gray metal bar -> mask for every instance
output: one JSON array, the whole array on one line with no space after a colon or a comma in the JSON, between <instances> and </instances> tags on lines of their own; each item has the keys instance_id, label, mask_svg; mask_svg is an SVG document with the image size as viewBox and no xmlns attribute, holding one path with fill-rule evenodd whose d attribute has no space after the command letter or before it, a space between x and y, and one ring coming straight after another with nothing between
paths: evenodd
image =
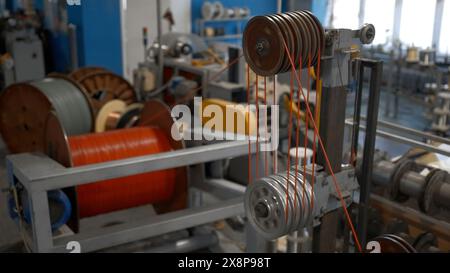
<instances>
[{"instance_id":1,"label":"gray metal bar","mask_svg":"<svg viewBox=\"0 0 450 273\"><path fill-rule=\"evenodd\" d=\"M49 206L48 201L47 192L43 191L39 191L29 195L29 201L32 217L31 216L32 222L33 244L33 251L41 253L49 252L53 245L51 224L50 223Z\"/></svg>"},{"instance_id":2,"label":"gray metal bar","mask_svg":"<svg viewBox=\"0 0 450 273\"><path fill-rule=\"evenodd\" d=\"M396 124L384 121L378 121L378 126L383 127L384 127L402 132L415 136L428 139L428 140L432 140L441 143L449 144L450 146L450 139L445 138L437 136L432 134L426 133L410 128L406 127ZM364 122L366 120L366 116L361 116L361 118Z\"/></svg>"},{"instance_id":3,"label":"gray metal bar","mask_svg":"<svg viewBox=\"0 0 450 273\"><path fill-rule=\"evenodd\" d=\"M432 45L432 47L438 49L439 47L440 37L442 24L444 7L444 0L436 0L435 12L433 28Z\"/></svg>"},{"instance_id":4,"label":"gray metal bar","mask_svg":"<svg viewBox=\"0 0 450 273\"><path fill-rule=\"evenodd\" d=\"M102 249L148 238L209 223L237 215L243 214L244 210L242 197L225 201L209 206L178 211L157 216L150 219L145 219L131 223L113 226L74 235L55 240L56 247L52 251L59 252L66 252L65 245L71 241L76 241L80 243L82 252L90 252Z\"/></svg>"},{"instance_id":5,"label":"gray metal bar","mask_svg":"<svg viewBox=\"0 0 450 273\"><path fill-rule=\"evenodd\" d=\"M406 144L416 148L420 148L428 151L431 152L447 156L450 156L450 152L433 146L428 144L423 143L418 141L412 140L405 137L400 136L389 133L386 132L381 130L377 130L377 135L384 138L399 142L400 143ZM353 122L348 120L347 119L346 124L346 125L351 126L353 126ZM364 125L360 125L360 129L365 130L366 128Z\"/></svg>"},{"instance_id":6,"label":"gray metal bar","mask_svg":"<svg viewBox=\"0 0 450 273\"><path fill-rule=\"evenodd\" d=\"M233 141L201 146L170 152L153 155L132 158L72 168L65 168L45 156L33 154L24 154L8 156L7 160L11 162L13 167L14 173L28 190L39 191L46 191L91 183L104 180L128 176L143 173L185 166L227 158L245 155L248 154L248 141ZM252 143L252 151L255 151L255 143Z\"/></svg>"},{"instance_id":7,"label":"gray metal bar","mask_svg":"<svg viewBox=\"0 0 450 273\"><path fill-rule=\"evenodd\" d=\"M234 198L238 196L243 196L245 193L246 187L236 183L223 179L209 179L201 183L192 184L193 186L199 189L223 200L229 199L230 198Z\"/></svg>"},{"instance_id":8,"label":"gray metal bar","mask_svg":"<svg viewBox=\"0 0 450 273\"><path fill-rule=\"evenodd\" d=\"M373 165L378 119L378 115L380 91L383 63L380 61L366 60L362 59L358 61L360 65L360 73L359 80L363 80L364 67L369 67L371 70L368 107L367 112L368 117L367 120L367 128L365 136L363 156L363 160L361 168L360 183L360 196L358 216L358 231L362 246L366 245L367 237L367 229L369 213L369 208L370 194L372 182Z\"/></svg>"}]
</instances>

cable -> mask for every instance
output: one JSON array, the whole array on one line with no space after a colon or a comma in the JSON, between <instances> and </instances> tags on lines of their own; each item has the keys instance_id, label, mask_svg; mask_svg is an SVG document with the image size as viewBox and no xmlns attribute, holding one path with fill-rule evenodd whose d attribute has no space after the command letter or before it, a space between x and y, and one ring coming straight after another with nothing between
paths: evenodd
<instances>
[{"instance_id":1,"label":"cable","mask_svg":"<svg viewBox=\"0 0 450 273\"><path fill-rule=\"evenodd\" d=\"M313 123L315 132L318 136L318 140L326 161L327 167L329 170L332 177L335 188L339 198L346 217L348 223L352 231L353 236L356 244L359 251L362 252L362 248L355 229L352 221L347 209L347 205L343 197L338 184L337 179L331 166L327 153L325 149L317 127L314 121ZM283 42L289 61L291 64L292 70L296 71L295 65L289 53L289 50L285 41L283 39ZM313 119L313 115L308 104L306 104L307 111L309 116ZM297 75L297 82L300 86L301 84L299 77ZM300 88L303 97L306 101L306 98L301 88Z\"/></svg>"}]
</instances>

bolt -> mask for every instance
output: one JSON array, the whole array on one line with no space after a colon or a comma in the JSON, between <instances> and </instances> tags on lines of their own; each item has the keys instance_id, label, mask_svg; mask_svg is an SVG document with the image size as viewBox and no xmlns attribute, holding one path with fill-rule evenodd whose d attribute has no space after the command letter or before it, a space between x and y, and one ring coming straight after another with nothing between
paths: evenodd
<instances>
[{"instance_id":1,"label":"bolt","mask_svg":"<svg viewBox=\"0 0 450 273\"><path fill-rule=\"evenodd\" d=\"M255 209L255 215L259 218L267 218L269 215L269 209L267 205L268 204L262 203L264 202L260 202L255 206L254 211Z\"/></svg>"}]
</instances>

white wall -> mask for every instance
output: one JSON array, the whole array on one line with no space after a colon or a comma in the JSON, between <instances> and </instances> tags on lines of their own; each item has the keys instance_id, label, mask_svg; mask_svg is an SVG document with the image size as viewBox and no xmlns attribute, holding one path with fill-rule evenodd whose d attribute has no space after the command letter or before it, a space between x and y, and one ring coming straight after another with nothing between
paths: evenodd
<instances>
[{"instance_id":1,"label":"white wall","mask_svg":"<svg viewBox=\"0 0 450 273\"><path fill-rule=\"evenodd\" d=\"M132 74L134 69L137 68L138 63L143 61L144 57L144 51L142 39L142 31L143 27L147 27L148 31L149 43L150 45L157 36L157 23L156 0L122 0L122 6L123 10L122 17L122 25L124 74L128 80L132 81ZM191 29L191 0L161 0L162 16L169 6L175 19L175 25L173 31L190 33ZM168 24L166 20L163 20L163 33L168 32Z\"/></svg>"}]
</instances>

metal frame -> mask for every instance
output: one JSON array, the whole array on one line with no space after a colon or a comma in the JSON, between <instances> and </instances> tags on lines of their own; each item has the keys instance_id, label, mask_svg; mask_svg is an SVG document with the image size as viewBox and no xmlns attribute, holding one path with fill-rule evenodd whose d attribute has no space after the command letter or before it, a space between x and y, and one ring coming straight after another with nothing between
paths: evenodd
<instances>
[{"instance_id":1,"label":"metal frame","mask_svg":"<svg viewBox=\"0 0 450 273\"><path fill-rule=\"evenodd\" d=\"M66 168L46 156L39 154L27 154L11 155L6 158L9 178L21 183L27 191L29 200L32 219L32 251L37 252L67 252L66 247L67 242L76 241L80 243L83 252L88 252L118 245L212 222L244 213L242 196L236 195L236 198L228 199L215 204L198 208L192 208L156 216L149 219L109 227L69 236L59 239L54 239L51 229L47 191L91 183L99 181L172 168L191 165L244 155L248 154L249 141L233 141L195 147L164 153L72 168ZM251 142L252 151L256 151L255 142ZM209 187L215 187L212 182Z\"/></svg>"}]
</instances>

